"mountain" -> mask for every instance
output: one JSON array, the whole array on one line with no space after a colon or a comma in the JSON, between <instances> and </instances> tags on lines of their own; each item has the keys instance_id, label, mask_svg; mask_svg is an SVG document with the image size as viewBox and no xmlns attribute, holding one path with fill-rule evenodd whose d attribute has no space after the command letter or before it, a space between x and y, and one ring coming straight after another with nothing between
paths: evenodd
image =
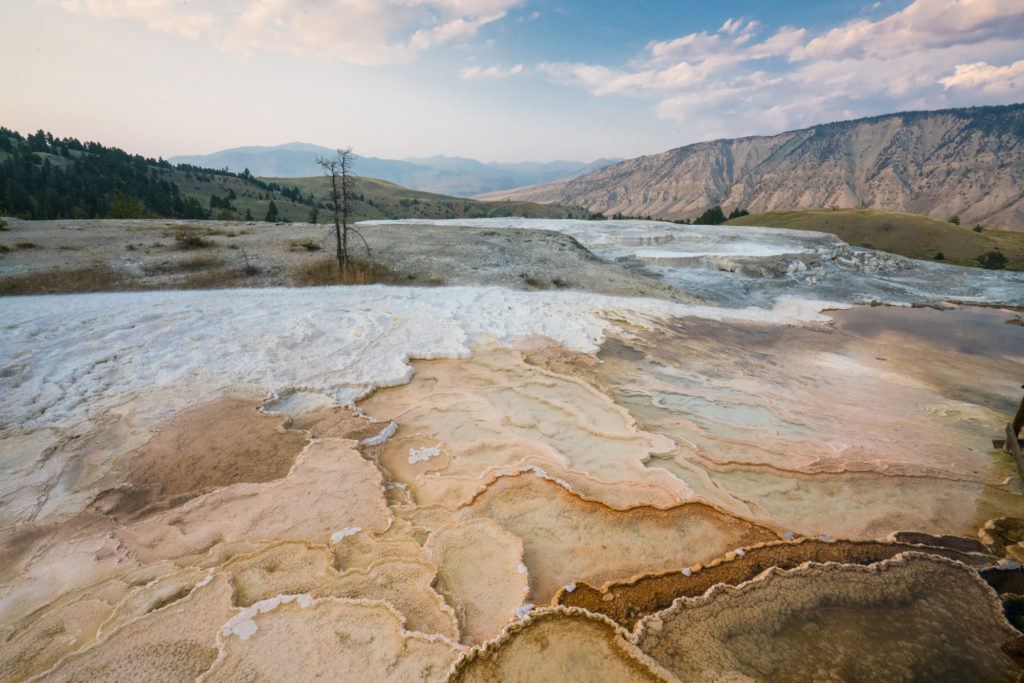
<instances>
[{"instance_id":1,"label":"mountain","mask_svg":"<svg viewBox=\"0 0 1024 683\"><path fill-rule=\"evenodd\" d=\"M325 178L321 175L305 178L259 178L247 174L147 158L93 142L82 142L73 138L58 138L42 131L26 136L0 126L0 216L9 215L27 219L90 218L170 218L240 220L308 221L316 208L321 220L326 216ZM471 199L416 191L361 175L356 180L351 208L353 219L426 218L465 218L521 216L549 218L582 217L582 212L551 204L535 204L505 201L489 203ZM284 152L313 153L313 146L295 144ZM231 152L245 155L246 147Z\"/></svg>"},{"instance_id":2,"label":"mountain","mask_svg":"<svg viewBox=\"0 0 1024 683\"><path fill-rule=\"evenodd\" d=\"M481 198L552 202L583 207L594 212L689 220L718 203L728 212L736 207L755 212L835 207L907 212L944 220L957 215L964 224L1024 229L1024 104L901 113L827 124L779 134L698 143L613 164L570 180L487 194Z\"/></svg>"},{"instance_id":3,"label":"mountain","mask_svg":"<svg viewBox=\"0 0 1024 683\"><path fill-rule=\"evenodd\" d=\"M297 190L262 181L251 176L184 165L174 166L166 161L147 158L93 142L82 142L73 138L58 138L42 131L26 136L0 126L0 214L30 219L81 218L184 218L188 219L266 217L273 201L276 215L281 218L304 219L313 207L313 200L302 196Z\"/></svg>"},{"instance_id":4,"label":"mountain","mask_svg":"<svg viewBox=\"0 0 1024 683\"><path fill-rule=\"evenodd\" d=\"M495 202L485 202L472 199L413 190L382 180L361 176L355 179L352 204L354 220L377 220L411 218L438 219L502 217L556 218L586 218L586 212L557 205L507 201ZM300 196L309 197L321 204L320 221L327 220L328 213L325 208L329 195L329 179L322 175L303 178L266 178L260 179L271 184L294 188Z\"/></svg>"},{"instance_id":5,"label":"mountain","mask_svg":"<svg viewBox=\"0 0 1024 683\"><path fill-rule=\"evenodd\" d=\"M569 179L611 160L601 160L588 164L572 161L505 163L486 163L462 157L434 156L399 160L360 156L356 165L356 174L389 181L412 189L465 197L526 185ZM321 173L315 159L320 156L333 156L335 150L306 143L290 143L273 147L239 147L204 155L170 157L170 162L222 169L240 173L247 169L256 176L285 178L314 176Z\"/></svg>"}]
</instances>

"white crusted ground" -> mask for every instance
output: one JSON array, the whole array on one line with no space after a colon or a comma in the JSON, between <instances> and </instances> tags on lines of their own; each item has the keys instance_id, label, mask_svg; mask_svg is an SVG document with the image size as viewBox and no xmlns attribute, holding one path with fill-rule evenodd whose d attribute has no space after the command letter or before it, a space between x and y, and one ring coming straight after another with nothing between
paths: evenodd
<instances>
[{"instance_id":1,"label":"white crusted ground","mask_svg":"<svg viewBox=\"0 0 1024 683\"><path fill-rule=\"evenodd\" d=\"M603 259L636 264L686 292L723 306L772 306L780 297L793 296L857 304L883 302L894 304L930 303L943 300L1024 306L1024 274L968 268L906 258L874 250L852 247L833 235L820 232L772 228L695 225L680 225L659 221L633 220L596 221L511 218L379 221L369 223L429 224L501 229L511 228L558 231L570 235Z\"/></svg>"},{"instance_id":2,"label":"white crusted ground","mask_svg":"<svg viewBox=\"0 0 1024 683\"><path fill-rule=\"evenodd\" d=\"M268 393L307 388L349 399L372 388L399 385L411 378L410 358L465 358L474 344L506 343L529 336L546 336L576 351L595 352L612 317L642 322L644 317L697 316L702 318L778 322L822 320L819 311L836 305L804 300L781 300L772 311L755 308L734 309L676 304L659 300L616 298L577 292L520 292L497 288L407 288L374 286L338 288L190 291L0 298L0 355L4 360L0 406L0 434L75 421L149 392L185 393L193 403L229 388L247 387Z\"/></svg>"}]
</instances>

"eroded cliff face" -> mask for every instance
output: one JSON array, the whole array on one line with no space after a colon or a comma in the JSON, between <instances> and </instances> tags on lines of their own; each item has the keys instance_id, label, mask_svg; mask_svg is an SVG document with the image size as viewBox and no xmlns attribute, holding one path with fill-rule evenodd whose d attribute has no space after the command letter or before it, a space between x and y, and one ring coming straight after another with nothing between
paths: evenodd
<instances>
[{"instance_id":1,"label":"eroded cliff face","mask_svg":"<svg viewBox=\"0 0 1024 683\"><path fill-rule=\"evenodd\" d=\"M502 197L577 205L602 213L690 219L717 203L728 209L742 207L754 212L824 207L857 208L919 213L942 219L958 214L964 222L1024 229L1024 105L896 114L823 125L768 137L755 137L699 143L618 163L567 182L530 187L502 193Z\"/></svg>"}]
</instances>

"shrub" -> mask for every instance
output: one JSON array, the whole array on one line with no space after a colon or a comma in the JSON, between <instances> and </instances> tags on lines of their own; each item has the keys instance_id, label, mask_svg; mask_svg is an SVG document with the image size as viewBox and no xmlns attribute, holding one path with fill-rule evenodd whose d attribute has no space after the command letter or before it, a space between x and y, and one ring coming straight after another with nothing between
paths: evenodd
<instances>
[{"instance_id":1,"label":"shrub","mask_svg":"<svg viewBox=\"0 0 1024 683\"><path fill-rule=\"evenodd\" d=\"M960 225L960 219L958 215L954 215L948 219L948 222L955 225Z\"/></svg>"},{"instance_id":2,"label":"shrub","mask_svg":"<svg viewBox=\"0 0 1024 683\"><path fill-rule=\"evenodd\" d=\"M293 272L293 283L300 286L343 285L363 285L379 283L394 283L399 279L398 275L385 266L375 263L354 258L350 263L350 267L343 276L339 272L338 265L335 259L328 257L324 257L301 265Z\"/></svg>"},{"instance_id":3,"label":"shrub","mask_svg":"<svg viewBox=\"0 0 1024 683\"><path fill-rule=\"evenodd\" d=\"M982 268L991 269L1004 269L1007 264L1007 260L1005 256L1000 250L995 249L978 257L978 263Z\"/></svg>"},{"instance_id":4,"label":"shrub","mask_svg":"<svg viewBox=\"0 0 1024 683\"><path fill-rule=\"evenodd\" d=\"M204 238L195 232L187 231L177 232L174 239L177 246L182 249L190 249L203 248L211 246L212 242Z\"/></svg>"},{"instance_id":5,"label":"shrub","mask_svg":"<svg viewBox=\"0 0 1024 683\"><path fill-rule=\"evenodd\" d=\"M242 269L243 274L250 277L254 276L260 272L260 268L255 263L250 260L246 251L241 249L244 265Z\"/></svg>"},{"instance_id":6,"label":"shrub","mask_svg":"<svg viewBox=\"0 0 1024 683\"><path fill-rule=\"evenodd\" d=\"M933 258L933 260L938 261L944 261L945 259L943 252L939 251L940 252L937 252Z\"/></svg>"},{"instance_id":7,"label":"shrub","mask_svg":"<svg viewBox=\"0 0 1024 683\"><path fill-rule=\"evenodd\" d=\"M8 229L8 225L7 221L1 218L0 219L0 231L6 230Z\"/></svg>"},{"instance_id":8,"label":"shrub","mask_svg":"<svg viewBox=\"0 0 1024 683\"><path fill-rule=\"evenodd\" d=\"M543 288L543 283L537 278L525 273L521 273L520 277L524 283L530 287L537 288Z\"/></svg>"},{"instance_id":9,"label":"shrub","mask_svg":"<svg viewBox=\"0 0 1024 683\"><path fill-rule=\"evenodd\" d=\"M37 247L37 245L33 243L29 242L18 242L15 246L19 249L33 249Z\"/></svg>"},{"instance_id":10,"label":"shrub","mask_svg":"<svg viewBox=\"0 0 1024 683\"><path fill-rule=\"evenodd\" d=\"M973 229L974 232L979 233L983 232L984 228L984 226L980 225L975 225Z\"/></svg>"}]
</instances>

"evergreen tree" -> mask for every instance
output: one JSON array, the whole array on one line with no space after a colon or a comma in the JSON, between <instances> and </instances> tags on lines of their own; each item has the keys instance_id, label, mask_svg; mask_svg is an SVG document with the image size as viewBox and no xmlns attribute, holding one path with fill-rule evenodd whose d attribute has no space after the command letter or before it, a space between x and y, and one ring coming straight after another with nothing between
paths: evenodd
<instances>
[{"instance_id":1,"label":"evergreen tree","mask_svg":"<svg viewBox=\"0 0 1024 683\"><path fill-rule=\"evenodd\" d=\"M277 206L275 202L272 199L269 204L267 213L263 221L270 222L277 222L279 219L279 214Z\"/></svg>"},{"instance_id":2,"label":"evergreen tree","mask_svg":"<svg viewBox=\"0 0 1024 683\"><path fill-rule=\"evenodd\" d=\"M257 194L269 200L271 185L250 175L211 170L184 164L173 167L167 160L147 158L91 142L84 143L74 138L59 139L42 130L27 136L0 126L0 215L14 215L29 219L129 217L160 217L195 219L209 219L212 210L235 211L230 201L237 196L233 188L227 186L227 178L238 178L249 188L265 192L244 192L248 197ZM175 182L180 177L198 183L217 183L224 192L209 200L209 209L194 197L185 194ZM61 163L52 163L48 154L63 157ZM296 193L299 203L312 204Z\"/></svg>"},{"instance_id":3,"label":"evergreen tree","mask_svg":"<svg viewBox=\"0 0 1024 683\"><path fill-rule=\"evenodd\" d=\"M720 206L716 205L703 213L693 221L694 224L705 225L719 225L725 222L726 217Z\"/></svg>"},{"instance_id":4,"label":"evergreen tree","mask_svg":"<svg viewBox=\"0 0 1024 683\"><path fill-rule=\"evenodd\" d=\"M1007 257L997 248L978 257L978 263L982 268L991 269L1004 269L1007 264Z\"/></svg>"}]
</instances>

